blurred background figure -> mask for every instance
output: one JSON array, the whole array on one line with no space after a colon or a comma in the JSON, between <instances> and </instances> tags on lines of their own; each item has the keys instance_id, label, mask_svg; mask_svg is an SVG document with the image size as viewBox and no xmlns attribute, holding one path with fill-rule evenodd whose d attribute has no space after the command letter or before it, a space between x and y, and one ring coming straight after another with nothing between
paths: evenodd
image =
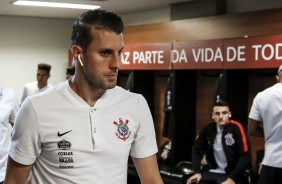
<instances>
[{"instance_id":1,"label":"blurred background figure","mask_svg":"<svg viewBox=\"0 0 282 184\"><path fill-rule=\"evenodd\" d=\"M22 103L25 99L25 98L31 95L33 95L41 92L47 90L47 89L52 87L52 85L48 84L48 80L50 77L50 75L51 65L43 63L39 64L38 63L37 76L37 81L29 83L26 84L24 88L23 95L21 101Z\"/></svg>"},{"instance_id":2,"label":"blurred background figure","mask_svg":"<svg viewBox=\"0 0 282 184\"><path fill-rule=\"evenodd\" d=\"M12 128L15 118L17 112L19 107L18 99L17 99L15 91L11 89L5 88L0 87L0 184L2 184L5 176L7 160L8 160L8 151L11 140Z\"/></svg>"},{"instance_id":3,"label":"blurred background figure","mask_svg":"<svg viewBox=\"0 0 282 184\"><path fill-rule=\"evenodd\" d=\"M75 68L73 65L72 67L68 67L66 70L66 77L67 81L71 76L73 76L75 72Z\"/></svg>"}]
</instances>

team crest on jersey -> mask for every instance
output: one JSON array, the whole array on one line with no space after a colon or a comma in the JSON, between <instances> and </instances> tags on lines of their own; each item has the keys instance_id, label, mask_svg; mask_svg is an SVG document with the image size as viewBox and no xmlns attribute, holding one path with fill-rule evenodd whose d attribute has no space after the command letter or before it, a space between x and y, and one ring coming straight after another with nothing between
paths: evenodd
<instances>
[{"instance_id":1,"label":"team crest on jersey","mask_svg":"<svg viewBox=\"0 0 282 184\"><path fill-rule=\"evenodd\" d=\"M72 144L70 142L63 139L64 140L59 141L57 144L58 149L63 150L69 150L71 148Z\"/></svg>"},{"instance_id":2,"label":"team crest on jersey","mask_svg":"<svg viewBox=\"0 0 282 184\"><path fill-rule=\"evenodd\" d=\"M115 136L116 135L118 139L120 139L124 141L128 139L130 137L131 133L131 131L129 129L128 125L129 121L127 120L124 122L120 117L118 122L114 121L113 124L117 126L117 132L115 132Z\"/></svg>"},{"instance_id":3,"label":"team crest on jersey","mask_svg":"<svg viewBox=\"0 0 282 184\"><path fill-rule=\"evenodd\" d=\"M235 143L235 141L232 134L230 133L227 134L223 137L225 137L225 141L226 145L231 146Z\"/></svg>"}]
</instances>

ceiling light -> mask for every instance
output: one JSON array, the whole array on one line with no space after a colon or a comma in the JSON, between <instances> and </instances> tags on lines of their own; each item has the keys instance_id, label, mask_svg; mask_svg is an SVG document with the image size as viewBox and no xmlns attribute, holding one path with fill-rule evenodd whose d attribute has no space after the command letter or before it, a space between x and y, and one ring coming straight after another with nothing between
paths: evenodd
<instances>
[{"instance_id":1,"label":"ceiling light","mask_svg":"<svg viewBox=\"0 0 282 184\"><path fill-rule=\"evenodd\" d=\"M46 7L63 8L81 9L96 9L101 7L99 6L94 5L78 4L63 3L49 2L31 1L18 0L20 1L16 1L12 3L15 5L30 6Z\"/></svg>"}]
</instances>

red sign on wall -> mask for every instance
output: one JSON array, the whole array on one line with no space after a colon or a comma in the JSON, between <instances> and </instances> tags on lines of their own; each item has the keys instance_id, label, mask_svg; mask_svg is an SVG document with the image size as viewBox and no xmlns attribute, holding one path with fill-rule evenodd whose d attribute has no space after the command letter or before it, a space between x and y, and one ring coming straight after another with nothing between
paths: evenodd
<instances>
[{"instance_id":1,"label":"red sign on wall","mask_svg":"<svg viewBox=\"0 0 282 184\"><path fill-rule=\"evenodd\" d=\"M223 42L219 40L215 40L213 41L201 41L181 42L177 42L173 43L172 58L171 62L173 63L173 69L213 69L222 68L223 66L222 55L221 51L223 48Z\"/></svg>"},{"instance_id":2,"label":"red sign on wall","mask_svg":"<svg viewBox=\"0 0 282 184\"><path fill-rule=\"evenodd\" d=\"M136 45L128 46L123 50L121 66L120 69L145 70L166 70L171 69L170 54L171 47L171 43L159 43L157 44L148 44Z\"/></svg>"},{"instance_id":3,"label":"red sign on wall","mask_svg":"<svg viewBox=\"0 0 282 184\"><path fill-rule=\"evenodd\" d=\"M224 47L226 48L228 55L226 62L224 62L224 68L228 69L232 68L275 68L282 64L282 35L278 35L274 36L256 37L238 39L232 39L224 41Z\"/></svg>"},{"instance_id":4,"label":"red sign on wall","mask_svg":"<svg viewBox=\"0 0 282 184\"><path fill-rule=\"evenodd\" d=\"M123 53L121 69L142 70L142 69L151 70L185 69L239 69L262 68L275 68L282 64L282 35L273 35L275 36L252 37L217 40L194 41L166 43L148 44L127 46Z\"/></svg>"}]
</instances>

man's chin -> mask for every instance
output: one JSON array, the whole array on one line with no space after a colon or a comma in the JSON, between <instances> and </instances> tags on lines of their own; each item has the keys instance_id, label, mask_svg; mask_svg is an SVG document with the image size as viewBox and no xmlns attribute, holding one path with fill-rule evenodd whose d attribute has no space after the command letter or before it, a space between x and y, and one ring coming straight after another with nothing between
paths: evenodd
<instances>
[{"instance_id":1,"label":"man's chin","mask_svg":"<svg viewBox=\"0 0 282 184\"><path fill-rule=\"evenodd\" d=\"M118 84L115 82L111 82L113 83L108 83L107 85L107 89L112 89Z\"/></svg>"}]
</instances>

